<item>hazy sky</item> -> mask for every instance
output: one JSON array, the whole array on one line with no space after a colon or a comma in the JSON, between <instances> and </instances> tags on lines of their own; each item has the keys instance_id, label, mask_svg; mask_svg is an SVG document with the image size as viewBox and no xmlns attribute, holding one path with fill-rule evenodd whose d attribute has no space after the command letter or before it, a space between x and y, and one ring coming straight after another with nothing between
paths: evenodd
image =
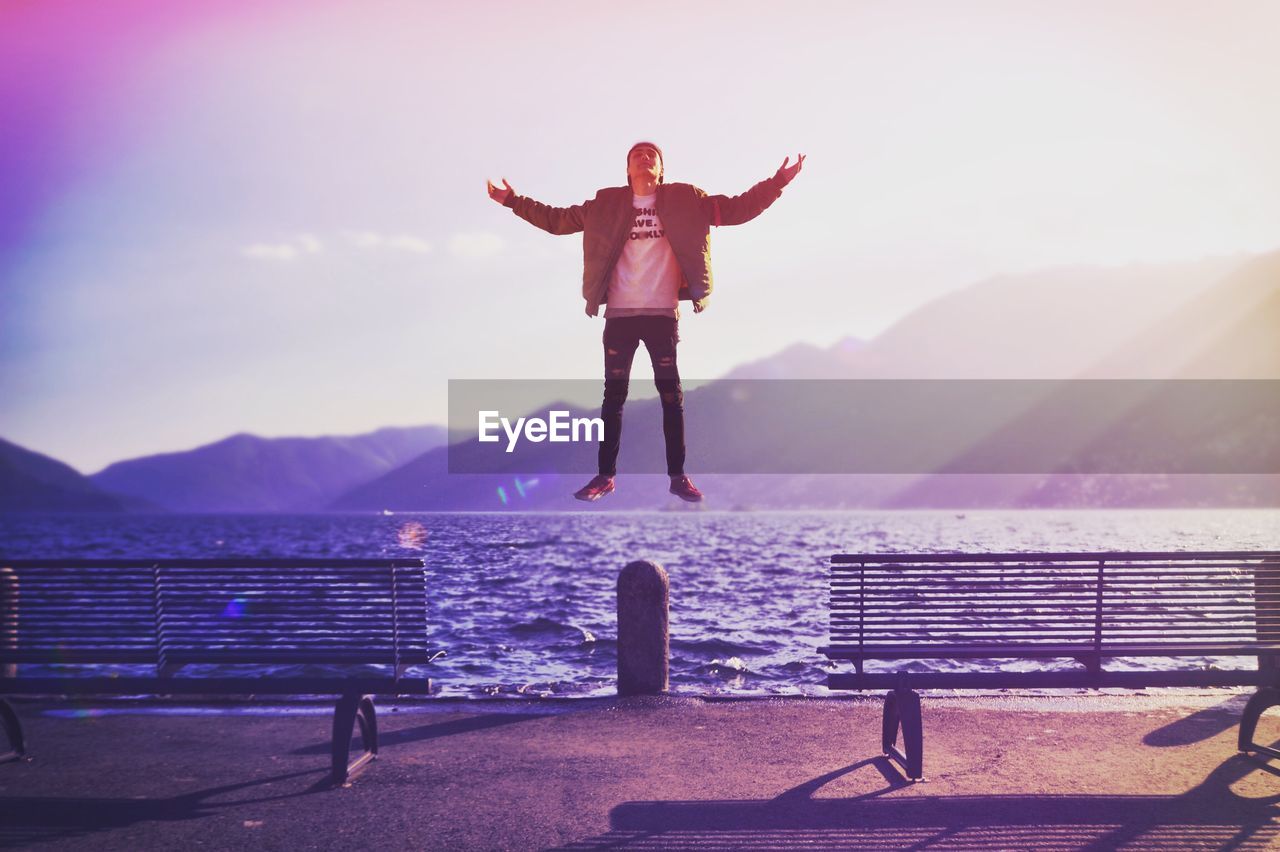
<instances>
[{"instance_id":1,"label":"hazy sky","mask_svg":"<svg viewBox=\"0 0 1280 852\"><path fill-rule=\"evenodd\" d=\"M704 379L800 340L826 345L849 334L869 338L919 303L988 275L1067 263L1121 263L1273 249L1280 245L1280 64L1274 60L1280 3L1263 2L601 3L227 2L0 0L0 436L91 471L122 457L194 446L241 430L266 435L341 433L444 420L447 378L592 378L601 374L600 321L582 315L580 238L543 234L487 199L483 181L506 176L520 193L563 206L625 181L625 151L642 137L664 147L667 179L733 195L773 173L785 155L808 154L803 173L759 220L712 233L716 291L708 312L682 320L682 374Z\"/></svg>"}]
</instances>

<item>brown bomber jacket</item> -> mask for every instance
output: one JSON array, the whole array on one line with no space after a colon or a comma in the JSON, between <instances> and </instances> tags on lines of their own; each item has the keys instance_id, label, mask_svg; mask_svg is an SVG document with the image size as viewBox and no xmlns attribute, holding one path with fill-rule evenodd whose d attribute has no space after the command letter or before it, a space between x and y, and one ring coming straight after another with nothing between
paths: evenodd
<instances>
[{"instance_id":1,"label":"brown bomber jacket","mask_svg":"<svg viewBox=\"0 0 1280 852\"><path fill-rule=\"evenodd\" d=\"M782 180L776 174L738 196L710 195L690 184L658 184L656 206L667 238L683 276L678 298L692 300L699 311L707 306L713 285L710 257L710 226L737 225L751 220L768 208L781 194ZM583 231L584 272L582 289L587 314L594 316L606 301L610 276L628 238L634 220L631 187L625 186L600 189L594 198L567 208L551 207L524 196L510 195L504 202L514 213L537 227L559 236Z\"/></svg>"}]
</instances>

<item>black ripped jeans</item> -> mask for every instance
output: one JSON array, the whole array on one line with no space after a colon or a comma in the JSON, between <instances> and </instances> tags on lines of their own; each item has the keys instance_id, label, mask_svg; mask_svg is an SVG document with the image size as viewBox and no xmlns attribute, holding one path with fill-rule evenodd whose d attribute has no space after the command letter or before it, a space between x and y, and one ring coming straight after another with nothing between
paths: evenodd
<instances>
[{"instance_id":1,"label":"black ripped jeans","mask_svg":"<svg viewBox=\"0 0 1280 852\"><path fill-rule=\"evenodd\" d=\"M605 358L605 388L601 414L604 425L604 437L599 449L599 474L615 476L617 458L620 446L623 407L628 393L630 372L634 355L640 342L644 342L652 363L655 382L661 400L668 475L683 475L685 456L683 397L677 364L678 320L672 317L650 316L606 318L603 339Z\"/></svg>"}]
</instances>

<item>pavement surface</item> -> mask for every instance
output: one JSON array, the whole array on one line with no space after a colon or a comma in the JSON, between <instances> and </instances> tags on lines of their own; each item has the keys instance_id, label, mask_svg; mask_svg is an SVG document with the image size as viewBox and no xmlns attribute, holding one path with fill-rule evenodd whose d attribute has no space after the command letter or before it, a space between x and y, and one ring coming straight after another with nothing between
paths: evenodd
<instances>
[{"instance_id":1,"label":"pavement surface","mask_svg":"<svg viewBox=\"0 0 1280 852\"><path fill-rule=\"evenodd\" d=\"M1235 738L1243 694L1138 694L1115 695L962 697L925 695L925 783L910 784L879 751L880 703L874 698L717 700L671 697L618 700L429 702L380 705L381 757L343 788L327 785L331 709L325 705L209 705L64 701L14 703L25 725L33 761L0 765L0 844L53 849L749 849L1280 849L1280 774L1259 758L1237 754ZM1280 713L1263 717L1258 742L1280 740Z\"/></svg>"}]
</instances>

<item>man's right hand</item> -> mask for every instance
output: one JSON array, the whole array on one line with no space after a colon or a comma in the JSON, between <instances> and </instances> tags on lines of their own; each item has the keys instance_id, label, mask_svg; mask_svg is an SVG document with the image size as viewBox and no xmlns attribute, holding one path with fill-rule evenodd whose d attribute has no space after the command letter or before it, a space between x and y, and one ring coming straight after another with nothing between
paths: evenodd
<instances>
[{"instance_id":1,"label":"man's right hand","mask_svg":"<svg viewBox=\"0 0 1280 852\"><path fill-rule=\"evenodd\" d=\"M506 200L510 197L516 194L514 190L504 177L502 180L503 187L498 187L490 181L486 180L488 194L491 199L498 203L505 205Z\"/></svg>"}]
</instances>

